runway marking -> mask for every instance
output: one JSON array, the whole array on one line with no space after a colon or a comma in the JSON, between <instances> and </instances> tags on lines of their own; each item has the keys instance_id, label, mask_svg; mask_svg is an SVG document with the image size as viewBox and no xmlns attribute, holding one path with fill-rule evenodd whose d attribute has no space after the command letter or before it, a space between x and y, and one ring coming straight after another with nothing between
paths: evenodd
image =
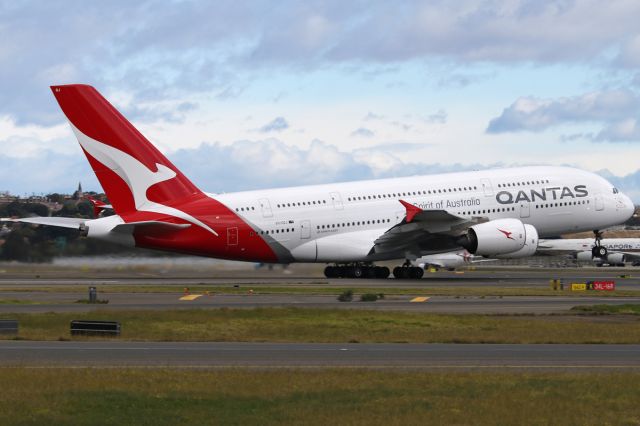
<instances>
[{"instance_id":1,"label":"runway marking","mask_svg":"<svg viewBox=\"0 0 640 426\"><path fill-rule=\"evenodd\" d=\"M417 302L419 303L428 301L431 298L429 297L416 297L413 299L409 301L412 302Z\"/></svg>"},{"instance_id":2,"label":"runway marking","mask_svg":"<svg viewBox=\"0 0 640 426\"><path fill-rule=\"evenodd\" d=\"M192 301L202 296L202 294L193 294L189 295L186 295L179 298L179 300L184 301Z\"/></svg>"}]
</instances>

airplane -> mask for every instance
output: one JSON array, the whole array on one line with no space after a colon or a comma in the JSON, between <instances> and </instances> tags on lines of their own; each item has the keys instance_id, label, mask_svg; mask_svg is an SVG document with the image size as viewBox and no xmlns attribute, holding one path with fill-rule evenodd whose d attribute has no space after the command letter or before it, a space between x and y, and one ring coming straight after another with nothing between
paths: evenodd
<instances>
[{"instance_id":1,"label":"airplane","mask_svg":"<svg viewBox=\"0 0 640 426\"><path fill-rule=\"evenodd\" d=\"M580 262L592 262L597 266L609 265L614 266L624 266L625 262L640 261L640 238L612 238L602 239L600 243L607 251L606 255L602 257L593 256L594 240L587 238L581 239L558 239L540 240L538 247L538 254L552 255L571 254L573 258Z\"/></svg>"},{"instance_id":2,"label":"airplane","mask_svg":"<svg viewBox=\"0 0 640 426\"><path fill-rule=\"evenodd\" d=\"M427 269L432 267L436 269L445 269L451 271L464 266L469 266L473 264L487 262L495 261L499 259L487 259L480 256L476 256L470 253L467 250L463 249L444 253L428 255L426 255L412 261L412 265Z\"/></svg>"},{"instance_id":3,"label":"airplane","mask_svg":"<svg viewBox=\"0 0 640 426\"><path fill-rule=\"evenodd\" d=\"M91 204L93 208L94 216L96 218L98 218L103 211L107 210L111 210L114 208L109 204L103 202L103 201L96 199L91 196L88 195L86 198Z\"/></svg>"},{"instance_id":4,"label":"airplane","mask_svg":"<svg viewBox=\"0 0 640 426\"><path fill-rule=\"evenodd\" d=\"M635 212L632 201L606 180L595 174L574 168L537 166L385 179L218 194L202 192L95 89L87 84L51 86L52 91L113 208L115 215L93 219L45 217L7 219L18 222L76 228L84 236L125 245L233 260L270 263L314 262L331 264L325 268L325 276L388 278L390 268L374 266L373 261L406 260L399 268L397 278L422 278L423 269L411 265L411 261L426 255L465 249L478 256L523 257L533 255L538 247L538 238L572 232L602 229L625 222ZM600 239L596 231L595 242L598 248Z\"/></svg>"}]
</instances>

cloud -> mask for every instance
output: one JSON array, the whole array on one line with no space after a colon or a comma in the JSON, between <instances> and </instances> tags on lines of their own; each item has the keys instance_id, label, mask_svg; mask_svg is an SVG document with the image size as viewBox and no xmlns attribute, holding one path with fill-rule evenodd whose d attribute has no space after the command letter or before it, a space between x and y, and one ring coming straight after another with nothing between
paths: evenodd
<instances>
[{"instance_id":1,"label":"cloud","mask_svg":"<svg viewBox=\"0 0 640 426\"><path fill-rule=\"evenodd\" d=\"M448 115L446 111L442 109L440 109L435 113L427 116L424 121L429 124L443 124L447 122Z\"/></svg>"},{"instance_id":2,"label":"cloud","mask_svg":"<svg viewBox=\"0 0 640 426\"><path fill-rule=\"evenodd\" d=\"M280 132L290 127L287 121L282 117L277 117L257 130L262 133L276 132Z\"/></svg>"},{"instance_id":3,"label":"cloud","mask_svg":"<svg viewBox=\"0 0 640 426\"><path fill-rule=\"evenodd\" d=\"M385 118L383 115L377 114L370 111L370 112L367 113L363 118L364 121L369 121L380 120Z\"/></svg>"},{"instance_id":4,"label":"cloud","mask_svg":"<svg viewBox=\"0 0 640 426\"><path fill-rule=\"evenodd\" d=\"M616 89L592 92L578 96L553 99L542 99L531 97L520 97L511 105L503 110L501 115L491 120L487 128L487 133L499 133L525 131L540 132L559 125L581 123L601 123L605 127L592 139L598 141L640 141L640 132L637 125L636 117L640 116L640 94L627 89Z\"/></svg>"},{"instance_id":5,"label":"cloud","mask_svg":"<svg viewBox=\"0 0 640 426\"><path fill-rule=\"evenodd\" d=\"M477 164L468 165L454 164L427 164L402 161L397 154L398 144L384 144L349 152L340 151L336 146L314 139L307 148L291 146L277 139L270 138L262 140L242 140L229 145L217 143L204 143L196 148L183 149L167 154L168 158L204 191L225 192L379 178L477 169L483 167ZM76 146L76 152L71 154L54 152L46 149L40 150L33 156L21 158L9 157L0 153L0 191L7 190L16 194L34 193L67 192L73 190L80 180L86 190L102 190L80 149ZM399 145L401 150L423 149L426 145L405 143ZM34 170L34 173L24 173L25 170Z\"/></svg>"},{"instance_id":6,"label":"cloud","mask_svg":"<svg viewBox=\"0 0 640 426\"><path fill-rule=\"evenodd\" d=\"M10 157L0 153L0 192L5 190L17 195L46 194L55 192L62 193L72 193L77 187L78 181L82 182L84 188L91 190L101 188L85 157L77 146L77 152L73 154L63 154L49 150L40 150L34 156L24 157Z\"/></svg>"},{"instance_id":7,"label":"cloud","mask_svg":"<svg viewBox=\"0 0 640 426\"><path fill-rule=\"evenodd\" d=\"M367 128L361 127L351 132L351 136L354 137L371 138L375 136L374 132Z\"/></svg>"},{"instance_id":8,"label":"cloud","mask_svg":"<svg viewBox=\"0 0 640 426\"><path fill-rule=\"evenodd\" d=\"M422 163L419 156L409 157L416 159L404 160L397 153L423 150L430 145L409 143L383 144L348 152L340 151L336 146L314 139L307 148L292 147L277 139L243 140L230 145L215 143L204 143L196 148L181 149L166 156L201 189L217 193L336 182L466 171L520 165L497 163L489 165L450 163ZM76 152L69 154L43 149L28 157L11 157L0 153L0 191L7 190L14 194L45 194L53 192L72 193L80 180L86 190L101 191L100 185L80 149L76 146ZM625 176L616 176L606 170L600 173L640 204L640 170Z\"/></svg>"},{"instance_id":9,"label":"cloud","mask_svg":"<svg viewBox=\"0 0 640 426\"><path fill-rule=\"evenodd\" d=\"M311 0L303 4L294 0L285 0L276 7L269 1L236 2L229 0L210 2L203 0L159 3L151 0L96 2L72 0L65 3L64 14L56 2L13 2L4 6L0 36L5 42L0 47L0 114L12 114L19 123L53 124L63 119L46 87L52 84L83 82L96 85L104 90L129 92L136 104L143 101L180 100L193 93L209 93L223 100L240 96L254 81L269 71L300 71L350 68L366 72L371 69L387 69L397 73L398 64L415 61L452 63L464 66L471 64L579 64L600 62L598 66L637 68L640 58L640 38L637 25L640 2L612 0L604 7L596 0L548 2L462 0L458 2L413 0L398 4L381 0L369 2L346 2L335 0ZM470 77L456 74L460 84L468 84ZM154 113L143 109L140 114Z\"/></svg>"}]
</instances>

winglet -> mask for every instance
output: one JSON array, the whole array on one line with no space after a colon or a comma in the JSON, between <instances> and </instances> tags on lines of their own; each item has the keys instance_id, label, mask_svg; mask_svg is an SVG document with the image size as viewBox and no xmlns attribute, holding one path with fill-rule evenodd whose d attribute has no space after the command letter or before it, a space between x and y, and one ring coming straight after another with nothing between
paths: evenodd
<instances>
[{"instance_id":1,"label":"winglet","mask_svg":"<svg viewBox=\"0 0 640 426\"><path fill-rule=\"evenodd\" d=\"M403 200L399 200L399 201L406 209L406 222L408 223L412 222L415 216L423 211L422 209L418 207Z\"/></svg>"}]
</instances>

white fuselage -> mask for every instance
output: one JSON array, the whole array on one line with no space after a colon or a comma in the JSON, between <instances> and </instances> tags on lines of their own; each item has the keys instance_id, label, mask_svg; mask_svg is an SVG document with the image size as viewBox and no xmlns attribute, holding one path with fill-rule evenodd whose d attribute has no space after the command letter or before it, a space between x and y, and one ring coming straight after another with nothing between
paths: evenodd
<instances>
[{"instance_id":1,"label":"white fuselage","mask_svg":"<svg viewBox=\"0 0 640 426\"><path fill-rule=\"evenodd\" d=\"M616 190L609 182L597 175L577 169L562 167L524 167L365 181L209 195L227 206L247 222L259 233L275 241L290 253L293 261L313 262L382 260L369 255L375 240L390 228L404 219L406 211L398 200L404 200L425 210L444 210L453 215L468 219L479 218L490 220L505 218L516 218L535 227L541 237L558 235L564 233L600 229L622 223L632 215L634 207L630 199ZM434 253L450 251L449 248L434 248ZM387 258L403 258L402 254L394 253Z\"/></svg>"}]
</instances>

